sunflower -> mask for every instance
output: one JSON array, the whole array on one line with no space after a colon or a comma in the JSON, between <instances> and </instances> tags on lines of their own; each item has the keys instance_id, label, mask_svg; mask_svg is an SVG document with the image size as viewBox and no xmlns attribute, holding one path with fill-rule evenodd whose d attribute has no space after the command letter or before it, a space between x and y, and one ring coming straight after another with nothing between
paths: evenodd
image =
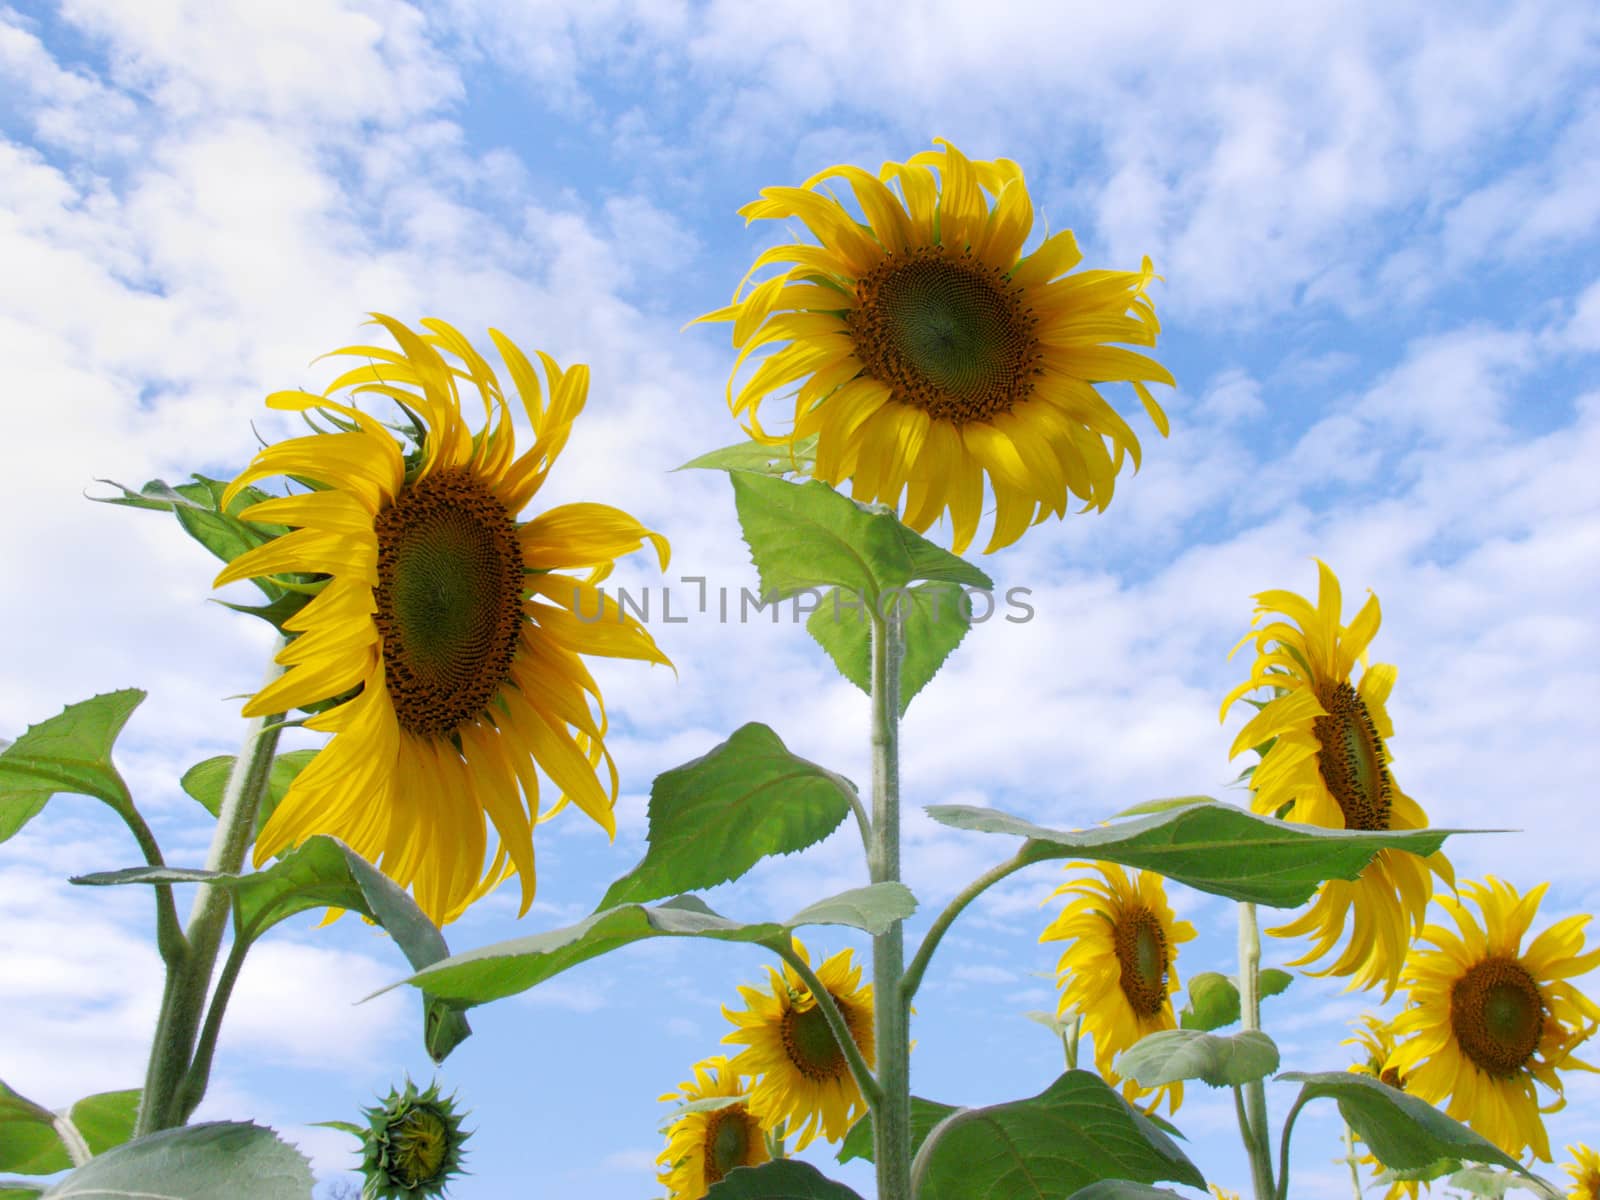
<instances>
[{"instance_id":1,"label":"sunflower","mask_svg":"<svg viewBox=\"0 0 1600 1200\"><path fill-rule=\"evenodd\" d=\"M1240 642L1254 641L1258 653L1250 676L1223 700L1222 715L1246 692L1269 687L1277 692L1238 733L1229 756L1270 743L1251 775L1253 811L1326 828L1364 830L1425 828L1427 814L1394 783L1386 740L1394 735L1385 704L1397 676L1390 664L1366 665L1367 649L1381 622L1378 598L1371 594L1349 626L1341 624L1341 590L1334 572L1320 560L1317 605L1294 593L1276 589L1258 594L1254 625L1274 618ZM1453 880L1449 862L1441 852L1422 858L1402 850L1380 850L1356 880L1329 880L1322 885L1308 910L1293 922L1266 931L1277 937L1315 936L1311 950L1288 965L1297 966L1325 957L1339 940L1353 910L1353 931L1348 945L1332 964L1313 974L1352 976L1352 989L1383 983L1385 999L1394 992L1409 942L1422 928L1432 885L1429 869ZM1359 684L1350 682L1355 662L1364 664Z\"/></svg>"},{"instance_id":2,"label":"sunflower","mask_svg":"<svg viewBox=\"0 0 1600 1200\"><path fill-rule=\"evenodd\" d=\"M1587 915L1570 916L1548 927L1524 950L1520 947L1547 886L1543 883L1523 895L1491 875L1486 884L1466 883L1460 888L1483 912L1481 927L1462 900L1441 895L1436 900L1456 920L1460 935L1430 923L1404 963L1408 1006L1392 1025L1399 1042L1388 1063L1406 1079L1407 1091L1431 1103L1449 1096L1448 1112L1515 1157L1528 1147L1544 1162L1551 1158L1540 1112L1556 1111L1565 1104L1559 1070L1595 1069L1571 1055L1594 1031L1600 1008L1568 981L1600 965L1600 948L1583 954ZM1553 1103L1542 1109L1535 1095L1535 1081L1555 1093Z\"/></svg>"},{"instance_id":3,"label":"sunflower","mask_svg":"<svg viewBox=\"0 0 1600 1200\"><path fill-rule=\"evenodd\" d=\"M337 836L413 892L420 907L437 923L449 922L513 871L520 876L525 914L536 890L531 827L571 801L611 835L618 776L602 739L607 727L602 697L579 654L634 658L670 665L646 631L593 586L619 556L651 542L665 568L667 541L618 509L591 503L561 504L522 524L515 519L539 489L586 402L588 368L562 369L540 352L549 387L548 404L529 360L507 337L491 329L535 435L532 449L516 457L511 411L494 372L460 333L442 321L424 319L425 335L375 313L400 350L360 345L335 351L365 360L336 379L323 395L281 391L266 398L269 407L320 414L335 428L267 446L230 486L225 503L252 480L286 475L316 490L253 504L241 516L295 529L239 557L217 577L217 584L285 572L319 576L315 597L282 625L291 639L276 659L288 669L244 706L247 717L318 706L306 727L334 734L273 811L256 841L255 865L319 832ZM345 388L394 400L413 424L413 453L372 416L328 397ZM484 426L473 434L462 412L457 380L477 389L485 410ZM541 815L536 763L560 791L560 799ZM499 835L493 861L486 870L486 814ZM610 777L609 795L595 775L603 759ZM559 573L560 568L588 569L588 579Z\"/></svg>"},{"instance_id":4,"label":"sunflower","mask_svg":"<svg viewBox=\"0 0 1600 1200\"><path fill-rule=\"evenodd\" d=\"M1600 1200L1600 1154L1584 1145L1566 1147L1568 1152L1573 1158L1573 1163L1564 1168L1573 1180L1573 1188L1568 1194L1570 1200Z\"/></svg>"},{"instance_id":5,"label":"sunflower","mask_svg":"<svg viewBox=\"0 0 1600 1200\"><path fill-rule=\"evenodd\" d=\"M798 187L773 187L738 211L748 220L799 217L821 244L780 245L761 254L727 305L696 321L731 321L738 355L727 391L733 414L747 417L750 436L770 445L789 445L816 436L813 476L834 485L851 478L853 498L904 508L904 522L920 533L948 510L957 554L967 548L978 526L986 476L997 503L988 552L1010 544L1048 514L1064 515L1071 495L1104 511L1125 456L1140 464L1139 439L1094 387L1100 382L1129 381L1163 436L1169 423L1145 384L1175 382L1160 363L1112 342L1153 347L1160 327L1145 289L1154 276L1148 257L1139 271L1087 271L1067 276L1082 258L1070 230L1047 237L1031 255L1021 256L1033 223L1032 205L1019 166L1010 160L970 160L946 140L935 139L942 149L883 164L878 177L851 165L830 166ZM759 421L759 407L768 394L796 384L792 430L769 436ZM866 220L861 222L818 183L829 178L847 181ZM784 342L764 359L735 398L734 379L752 350ZM791 264L743 294L752 273L771 264Z\"/></svg>"},{"instance_id":6,"label":"sunflower","mask_svg":"<svg viewBox=\"0 0 1600 1200\"><path fill-rule=\"evenodd\" d=\"M1341 1044L1360 1046L1365 1052L1365 1060L1352 1065L1348 1068L1350 1072L1368 1076L1404 1092L1406 1085L1405 1080L1396 1069L1389 1065L1395 1046L1395 1036L1391 1024L1369 1014L1364 1014L1361 1019L1364 1027L1357 1030L1356 1037L1344 1040ZM1412 1180L1398 1180L1390 1184L1385 1194L1385 1200L1399 1200L1402 1196L1414 1200L1427 1184ZM1358 1162L1380 1173L1385 1169L1373 1154L1368 1153L1360 1156Z\"/></svg>"},{"instance_id":7,"label":"sunflower","mask_svg":"<svg viewBox=\"0 0 1600 1200\"><path fill-rule=\"evenodd\" d=\"M827 1141L838 1141L865 1111L865 1102L843 1051L807 986L786 962L781 973L769 966L770 991L740 986L739 990L749 1008L737 1012L724 1008L724 1015L738 1027L721 1040L747 1046L730 1062L730 1068L745 1076L759 1077L750 1094L750 1109L768 1130L784 1122L797 1134L796 1150L803 1150L820 1131ZM852 965L852 950L848 948L828 958L814 973L835 1003L867 1065L876 1065L872 983L861 985L861 967ZM807 964L811 961L804 945L795 939L795 948Z\"/></svg>"},{"instance_id":8,"label":"sunflower","mask_svg":"<svg viewBox=\"0 0 1600 1200\"><path fill-rule=\"evenodd\" d=\"M735 1167L760 1165L771 1158L759 1121L751 1113L743 1101L723 1107L683 1113L668 1129L668 1146L656 1160L666 1168L657 1178L669 1190L669 1200L702 1200L709 1188ZM659 1099L693 1101L745 1095L738 1076L724 1056L714 1056L694 1065L694 1079L681 1083L678 1091L663 1094Z\"/></svg>"},{"instance_id":9,"label":"sunflower","mask_svg":"<svg viewBox=\"0 0 1600 1200\"><path fill-rule=\"evenodd\" d=\"M1148 871L1126 873L1122 867L1111 863L1071 862L1064 869L1086 868L1099 873L1062 884L1047 899L1066 893L1074 897L1040 935L1039 941L1062 940L1073 942L1058 960L1058 985L1063 988L1057 1013L1075 1009L1082 1014L1084 1030L1093 1038L1097 1071L1112 1084L1121 1083L1125 1097L1131 1101L1151 1090L1119 1077L1111 1068L1114 1057L1150 1033L1177 1027L1170 997L1181 985L1175 964L1177 944L1195 938L1196 931L1190 922L1177 920L1167 901L1161 875ZM1181 1082L1160 1087L1149 1107L1153 1110L1165 1094L1170 1111L1176 1111L1184 1096Z\"/></svg>"}]
</instances>

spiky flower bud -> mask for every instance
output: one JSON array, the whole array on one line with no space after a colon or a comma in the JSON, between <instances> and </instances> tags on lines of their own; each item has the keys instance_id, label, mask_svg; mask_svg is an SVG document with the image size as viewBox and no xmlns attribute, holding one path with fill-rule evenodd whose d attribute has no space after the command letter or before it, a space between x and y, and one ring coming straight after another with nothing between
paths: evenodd
<instances>
[{"instance_id":1,"label":"spiky flower bud","mask_svg":"<svg viewBox=\"0 0 1600 1200\"><path fill-rule=\"evenodd\" d=\"M408 1078L403 1093L392 1091L378 1107L363 1110L369 1125L363 1132L363 1200L418 1200L442 1196L451 1178L461 1172L462 1144L469 1135L460 1129L463 1114L455 1112L454 1097L441 1098L436 1083L420 1093Z\"/></svg>"}]
</instances>

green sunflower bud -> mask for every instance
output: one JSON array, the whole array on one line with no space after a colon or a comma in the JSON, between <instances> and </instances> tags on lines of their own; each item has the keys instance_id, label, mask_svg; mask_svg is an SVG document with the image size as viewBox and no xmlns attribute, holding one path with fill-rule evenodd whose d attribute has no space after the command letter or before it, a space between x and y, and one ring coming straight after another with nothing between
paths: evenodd
<instances>
[{"instance_id":1,"label":"green sunflower bud","mask_svg":"<svg viewBox=\"0 0 1600 1200\"><path fill-rule=\"evenodd\" d=\"M470 1134L461 1132L462 1115L455 1112L454 1097L441 1099L436 1082L420 1094L409 1078L403 1093L392 1091L379 1107L362 1110L370 1123L362 1133L364 1149L361 1171L365 1177L362 1200L416 1200L442 1196L451 1178L461 1173L462 1144Z\"/></svg>"}]
</instances>

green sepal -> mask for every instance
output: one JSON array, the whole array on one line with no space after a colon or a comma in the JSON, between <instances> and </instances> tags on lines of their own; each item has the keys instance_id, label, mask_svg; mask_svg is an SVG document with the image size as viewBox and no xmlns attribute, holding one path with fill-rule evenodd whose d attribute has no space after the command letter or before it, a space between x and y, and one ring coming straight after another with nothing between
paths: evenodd
<instances>
[{"instance_id":1,"label":"green sepal","mask_svg":"<svg viewBox=\"0 0 1600 1200\"><path fill-rule=\"evenodd\" d=\"M146 693L138 689L122 689L66 706L60 714L34 725L0 751L0 842L8 840L43 809L55 794L82 794L101 799L121 814L133 811L135 805L124 781L111 762L111 752L116 739Z\"/></svg>"},{"instance_id":2,"label":"green sepal","mask_svg":"<svg viewBox=\"0 0 1600 1200\"><path fill-rule=\"evenodd\" d=\"M393 1091L375 1107L362 1110L368 1121L367 1129L358 1131L363 1140L363 1158L360 1170L366 1180L362 1200L421 1200L441 1196L454 1177L462 1173L463 1142L472 1135L460 1129L464 1115L454 1108L454 1097L442 1098L436 1082L420 1093L408 1078L403 1092ZM417 1126L425 1127L431 1136L442 1141L438 1162L418 1161L413 1145Z\"/></svg>"},{"instance_id":3,"label":"green sepal","mask_svg":"<svg viewBox=\"0 0 1600 1200\"><path fill-rule=\"evenodd\" d=\"M1259 816L1229 805L1201 802L1084 831L1055 831L986 807L940 805L925 809L935 821L957 828L1023 837L1026 841L1018 853L1028 862L1083 858L1154 871L1195 889L1245 902L1285 909L1307 901L1327 879L1356 879L1380 849L1398 849L1425 856L1438 850L1448 834L1470 831L1433 828L1385 831L1332 830Z\"/></svg>"},{"instance_id":4,"label":"green sepal","mask_svg":"<svg viewBox=\"0 0 1600 1200\"><path fill-rule=\"evenodd\" d=\"M377 995L406 983L422 988L466 1008L522 992L578 964L630 943L661 936L702 937L725 941L761 944L771 948L789 945L793 930L804 925L833 924L850 926L877 935L913 913L917 904L904 884L887 882L850 890L811 905L782 922L740 923L719 915L692 893L653 906L630 904L604 909L569 927L492 944L455 955L373 993Z\"/></svg>"},{"instance_id":5,"label":"green sepal","mask_svg":"<svg viewBox=\"0 0 1600 1200\"><path fill-rule=\"evenodd\" d=\"M765 725L750 722L702 757L655 777L648 806L649 831L647 853L633 869L612 884L598 906L599 910L678 894L738 878L765 856L793 853L827 838L850 813L852 786L836 774L789 752L777 734Z\"/></svg>"}]
</instances>

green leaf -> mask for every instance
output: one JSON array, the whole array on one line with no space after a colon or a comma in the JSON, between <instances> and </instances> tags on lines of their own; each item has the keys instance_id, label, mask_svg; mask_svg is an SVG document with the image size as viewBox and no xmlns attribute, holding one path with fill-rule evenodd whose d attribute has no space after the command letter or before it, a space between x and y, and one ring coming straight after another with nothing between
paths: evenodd
<instances>
[{"instance_id":1,"label":"green leaf","mask_svg":"<svg viewBox=\"0 0 1600 1200\"><path fill-rule=\"evenodd\" d=\"M1169 811L1196 804L1215 803L1212 797L1201 795L1175 797L1154 799L1137 803L1114 814L1112 820Z\"/></svg>"},{"instance_id":2,"label":"green leaf","mask_svg":"<svg viewBox=\"0 0 1600 1200\"><path fill-rule=\"evenodd\" d=\"M807 472L815 457L816 434L795 441L792 447L767 445L753 440L717 449L690 460L674 470L699 469L717 469L729 471L746 471L778 476L796 471Z\"/></svg>"},{"instance_id":3,"label":"green leaf","mask_svg":"<svg viewBox=\"0 0 1600 1200\"><path fill-rule=\"evenodd\" d=\"M1191 977L1187 990L1188 1001L1179 1014L1180 1028L1209 1031L1224 1027L1240 1019L1240 999L1237 984L1233 978L1214 972L1201 972ZM1263 998L1281 994L1294 980L1289 972L1269 967L1258 974L1259 995Z\"/></svg>"},{"instance_id":4,"label":"green leaf","mask_svg":"<svg viewBox=\"0 0 1600 1200\"><path fill-rule=\"evenodd\" d=\"M71 1160L54 1127L55 1115L47 1108L21 1096L0 1080L0 1170L29 1175L51 1174L69 1168Z\"/></svg>"},{"instance_id":5,"label":"green leaf","mask_svg":"<svg viewBox=\"0 0 1600 1200\"><path fill-rule=\"evenodd\" d=\"M1148 1088L1197 1078L1213 1087L1240 1085L1269 1076L1279 1065L1279 1051L1270 1036L1258 1030L1246 1030L1226 1037L1191 1029L1174 1029L1148 1034L1119 1056L1115 1070Z\"/></svg>"},{"instance_id":6,"label":"green leaf","mask_svg":"<svg viewBox=\"0 0 1600 1200\"><path fill-rule=\"evenodd\" d=\"M890 510L865 508L816 480L797 485L777 478L737 471L730 473L742 530L760 577L763 596L783 598L809 588L839 587L861 594L876 605L882 591L922 579L989 588L993 585L986 573L908 530Z\"/></svg>"},{"instance_id":7,"label":"green leaf","mask_svg":"<svg viewBox=\"0 0 1600 1200\"><path fill-rule=\"evenodd\" d=\"M917 1200L1055 1200L1100 1179L1125 1179L1141 1182L1172 1180L1204 1188L1204 1179L1196 1167L1168 1137L1128 1105L1119 1094L1093 1073L1078 1070L1065 1073L1040 1094L1027 1100L963 1111L952 1116L923 1146L922 1183Z\"/></svg>"},{"instance_id":8,"label":"green leaf","mask_svg":"<svg viewBox=\"0 0 1600 1200\"><path fill-rule=\"evenodd\" d=\"M132 1136L142 1089L127 1089L95 1094L80 1100L71 1107L68 1116L94 1155L99 1155L128 1141Z\"/></svg>"},{"instance_id":9,"label":"green leaf","mask_svg":"<svg viewBox=\"0 0 1600 1200\"><path fill-rule=\"evenodd\" d=\"M828 1179L809 1163L787 1158L770 1161L757 1167L737 1167L709 1189L704 1200L862 1200L859 1194L841 1183Z\"/></svg>"},{"instance_id":10,"label":"green leaf","mask_svg":"<svg viewBox=\"0 0 1600 1200\"><path fill-rule=\"evenodd\" d=\"M278 1139L272 1130L247 1123L207 1123L171 1129L124 1143L89 1161L43 1193L44 1200L104 1200L121 1197L145 1200L212 1200L226 1196L248 1197L252 1200L308 1200L314 1182L308 1160L295 1149Z\"/></svg>"},{"instance_id":11,"label":"green leaf","mask_svg":"<svg viewBox=\"0 0 1600 1200\"><path fill-rule=\"evenodd\" d=\"M355 851L328 835L315 835L262 870L240 876L194 869L136 867L72 878L72 883L95 886L141 883L209 883L233 890L239 929L252 940L276 924L300 912L326 906L356 911L384 928L417 971L449 956L447 941L407 893ZM424 1036L431 1056L439 1063L471 1030L461 1013L424 992Z\"/></svg>"},{"instance_id":12,"label":"green leaf","mask_svg":"<svg viewBox=\"0 0 1600 1200\"><path fill-rule=\"evenodd\" d=\"M1480 1166L1467 1166L1453 1172L1447 1181L1448 1185L1471 1195L1500 1200L1510 1188L1529 1191L1547 1200L1565 1200L1566 1192L1537 1175L1520 1176ZM1382 1180L1385 1176L1398 1173L1384 1172L1377 1177Z\"/></svg>"},{"instance_id":13,"label":"green leaf","mask_svg":"<svg viewBox=\"0 0 1600 1200\"><path fill-rule=\"evenodd\" d=\"M904 646L900 679L900 712L903 716L913 698L930 681L970 629L965 592L958 584L932 581L905 590L903 635ZM871 622L861 600L844 600L839 588L825 592L818 608L807 618L807 630L833 660L841 675L870 695L871 652L870 648Z\"/></svg>"},{"instance_id":14,"label":"green leaf","mask_svg":"<svg viewBox=\"0 0 1600 1200\"><path fill-rule=\"evenodd\" d=\"M351 1122L340 1120L331 1120L311 1123L313 1126L330 1128L350 1134L359 1139L364 1139L368 1130L361 1126Z\"/></svg>"},{"instance_id":15,"label":"green leaf","mask_svg":"<svg viewBox=\"0 0 1600 1200\"><path fill-rule=\"evenodd\" d=\"M1065 858L1096 859L1153 871L1197 889L1236 900L1283 908L1294 907L1310 898L1325 879L1356 879L1380 848L1398 849L1425 856L1437 850L1448 834L1465 831L1434 828L1392 831L1346 831L1283 822L1215 802L1186 806L1085 831L1058 832L991 809L965 806L931 806L926 810L935 821L957 828L1018 836L1028 839L1021 852L1031 862Z\"/></svg>"},{"instance_id":16,"label":"green leaf","mask_svg":"<svg viewBox=\"0 0 1600 1200\"><path fill-rule=\"evenodd\" d=\"M29 1185L18 1181L0 1180L0 1200L34 1200L42 1194L42 1186Z\"/></svg>"},{"instance_id":17,"label":"green leaf","mask_svg":"<svg viewBox=\"0 0 1600 1200\"><path fill-rule=\"evenodd\" d=\"M1072 1193L1066 1200L1185 1200L1178 1194L1168 1189L1156 1188L1124 1180L1102 1180Z\"/></svg>"},{"instance_id":18,"label":"green leaf","mask_svg":"<svg viewBox=\"0 0 1600 1200\"><path fill-rule=\"evenodd\" d=\"M777 735L768 726L750 722L705 755L656 777L650 794L648 848L642 861L610 886L598 909L655 899L721 883L739 877L764 856L791 853L821 841L836 829L850 812L848 785L839 776L789 752Z\"/></svg>"},{"instance_id":19,"label":"green leaf","mask_svg":"<svg viewBox=\"0 0 1600 1200\"><path fill-rule=\"evenodd\" d=\"M173 487L158 479L148 482L137 492L111 480L98 480L122 491L122 496L90 497L100 502L144 509L172 512L186 532L222 562L231 563L236 557L289 531L288 526L240 520L238 512L271 496L253 485L242 488L225 513L220 504L228 483L195 474L190 482ZM311 596L280 586L266 577L252 580L270 603L262 608L229 605L262 617L278 627L308 602ZM316 577L301 575L291 577L301 582L310 582Z\"/></svg>"},{"instance_id":20,"label":"green leaf","mask_svg":"<svg viewBox=\"0 0 1600 1200\"><path fill-rule=\"evenodd\" d=\"M497 943L455 955L399 982L427 988L433 994L467 1008L524 991L582 962L634 942L660 936L704 937L726 941L764 944L770 947L785 944L795 927L814 924L842 924L877 934L914 912L916 902L902 883L882 883L852 890L810 906L784 922L740 923L716 914L697 895L683 895L651 908L632 903L594 913L572 926Z\"/></svg>"},{"instance_id":21,"label":"green leaf","mask_svg":"<svg viewBox=\"0 0 1600 1200\"><path fill-rule=\"evenodd\" d=\"M180 781L183 790L202 805L215 817L219 815L221 803L235 758L229 755L220 755L203 761L190 768ZM310 763L317 753L316 749L301 749L280 753L275 757L269 774L267 791L260 806L250 845L282 799L301 770Z\"/></svg>"},{"instance_id":22,"label":"green leaf","mask_svg":"<svg viewBox=\"0 0 1600 1200\"><path fill-rule=\"evenodd\" d=\"M1347 1072L1302 1073L1285 1071L1278 1079L1303 1084L1297 1104L1320 1098L1334 1098L1346 1123L1387 1169L1421 1168L1441 1158L1492 1164L1530 1174L1513 1159L1476 1132L1423 1101L1368 1076Z\"/></svg>"},{"instance_id":23,"label":"green leaf","mask_svg":"<svg viewBox=\"0 0 1600 1200\"><path fill-rule=\"evenodd\" d=\"M110 761L113 744L128 719L146 694L140 689L123 689L67 706L62 713L33 726L0 752L0 842L7 840L43 809L48 800L57 793L78 793L102 799L120 812L132 809L133 802L125 783Z\"/></svg>"},{"instance_id":24,"label":"green leaf","mask_svg":"<svg viewBox=\"0 0 1600 1200\"><path fill-rule=\"evenodd\" d=\"M954 1106L911 1096L911 1115L912 1153L915 1154L934 1127L958 1109ZM874 1161L874 1136L871 1112L867 1116L855 1122L850 1128L841 1143L836 1159L841 1163L857 1158Z\"/></svg>"}]
</instances>

